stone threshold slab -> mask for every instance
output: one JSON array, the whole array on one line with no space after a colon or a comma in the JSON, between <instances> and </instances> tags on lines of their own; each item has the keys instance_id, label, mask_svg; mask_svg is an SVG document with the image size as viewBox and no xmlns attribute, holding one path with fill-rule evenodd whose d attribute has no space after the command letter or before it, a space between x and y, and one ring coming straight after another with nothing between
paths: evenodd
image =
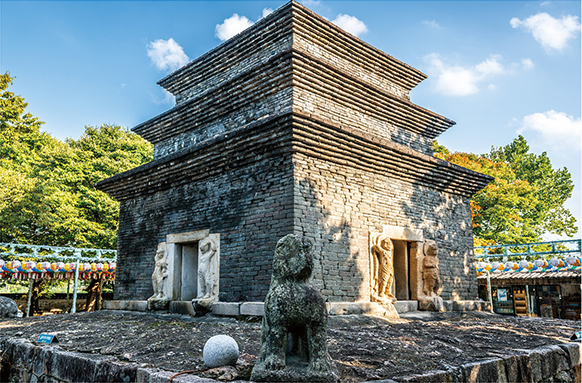
<instances>
[{"instance_id":1,"label":"stone threshold slab","mask_svg":"<svg viewBox=\"0 0 582 383\"><path fill-rule=\"evenodd\" d=\"M218 302L213 304L212 309L212 313L216 315L237 317L238 316L264 316L264 302ZM359 315L363 314L383 316L386 310L376 302L327 302L327 307L329 315ZM444 301L445 311L488 311L490 306L488 302L474 301ZM147 312L147 301L128 301L118 300L116 301L103 301L103 308L111 310L122 310ZM170 303L169 311L173 313L195 315L194 307L190 301L174 301ZM395 301L394 306L399 314L418 310L418 301Z\"/></svg>"}]
</instances>

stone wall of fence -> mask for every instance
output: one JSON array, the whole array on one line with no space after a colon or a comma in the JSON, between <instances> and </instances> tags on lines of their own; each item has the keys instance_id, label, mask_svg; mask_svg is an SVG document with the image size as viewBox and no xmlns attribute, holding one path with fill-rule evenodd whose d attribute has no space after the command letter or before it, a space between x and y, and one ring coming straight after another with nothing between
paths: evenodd
<instances>
[{"instance_id":1,"label":"stone wall of fence","mask_svg":"<svg viewBox=\"0 0 582 383\"><path fill-rule=\"evenodd\" d=\"M72 382L131 382L148 383L167 382L176 373L155 369L141 367L137 364L120 361L114 357L101 355L66 351L57 346L47 345L37 345L23 339L16 339L0 336L0 381L5 382L12 381L25 382L48 381L59 383ZM456 382L532 382L536 383L547 382L577 382L581 381L580 341L556 345L546 346L531 350L523 350L516 354L474 362L459 366L453 366L448 370L432 370L404 376L395 376L388 379L373 381L378 383L421 382L441 383ZM214 382L210 379L200 378L192 375L184 375L173 380L177 383L191 383Z\"/></svg>"}]
</instances>

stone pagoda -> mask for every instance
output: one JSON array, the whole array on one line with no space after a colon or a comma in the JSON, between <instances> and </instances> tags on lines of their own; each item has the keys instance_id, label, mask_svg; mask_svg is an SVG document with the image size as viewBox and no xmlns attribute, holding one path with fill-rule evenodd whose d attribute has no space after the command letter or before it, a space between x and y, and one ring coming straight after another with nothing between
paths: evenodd
<instances>
[{"instance_id":1,"label":"stone pagoda","mask_svg":"<svg viewBox=\"0 0 582 383\"><path fill-rule=\"evenodd\" d=\"M433 157L432 141L456 123L410 102L409 91L427 76L418 70L365 43L293 0L227 41L162 79L159 84L176 97L176 106L132 129L154 145L154 161L102 181L95 186L119 201L118 262L115 291L116 300L145 300L153 294L177 301L195 300L209 280L217 280L206 289L223 302L262 301L269 289L273 256L277 240L288 234L305 236L313 243L314 269L312 282L329 302L380 302L388 296L392 300L418 300L423 294L423 278L430 273L432 286L445 299L473 299L478 295L474 264L470 198L488 183L491 178ZM423 269L423 256L428 242L438 249L438 264L428 272ZM166 253L167 270L155 263L156 252L161 245ZM203 266L214 274L202 275L200 261L212 257L213 266ZM152 290L154 266L160 276ZM435 276L434 270L440 270L440 285ZM382 262L388 262L390 269L382 270Z\"/></svg>"}]
</instances>

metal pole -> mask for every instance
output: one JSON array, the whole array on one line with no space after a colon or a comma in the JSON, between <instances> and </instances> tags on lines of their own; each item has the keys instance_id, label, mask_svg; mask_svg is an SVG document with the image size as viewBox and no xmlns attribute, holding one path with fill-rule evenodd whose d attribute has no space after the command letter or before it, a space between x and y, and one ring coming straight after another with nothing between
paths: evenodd
<instances>
[{"instance_id":1,"label":"metal pole","mask_svg":"<svg viewBox=\"0 0 582 383\"><path fill-rule=\"evenodd\" d=\"M78 258L80 257L80 253L75 254L77 257L75 271L74 287L72 307L71 308L70 313L74 313L76 312L77 292L78 288L79 268L80 263Z\"/></svg>"},{"instance_id":2,"label":"metal pole","mask_svg":"<svg viewBox=\"0 0 582 383\"><path fill-rule=\"evenodd\" d=\"M529 288L528 285L525 285L526 293L527 306L527 310L528 316L530 316L532 307L530 300Z\"/></svg>"},{"instance_id":3,"label":"metal pole","mask_svg":"<svg viewBox=\"0 0 582 383\"><path fill-rule=\"evenodd\" d=\"M490 276L490 272L487 272L487 281L488 297L490 304L490 311L493 312L494 312L493 305L492 294L492 290Z\"/></svg>"},{"instance_id":4,"label":"metal pole","mask_svg":"<svg viewBox=\"0 0 582 383\"><path fill-rule=\"evenodd\" d=\"M29 287L27 303L26 312L26 317L30 317L31 300L33 288L34 280L31 278L29 278Z\"/></svg>"}]
</instances>

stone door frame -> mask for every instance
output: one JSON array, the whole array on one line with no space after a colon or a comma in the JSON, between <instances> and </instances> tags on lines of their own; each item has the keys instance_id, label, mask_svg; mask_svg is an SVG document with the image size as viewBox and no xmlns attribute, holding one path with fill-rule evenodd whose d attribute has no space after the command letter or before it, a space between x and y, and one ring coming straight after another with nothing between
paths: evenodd
<instances>
[{"instance_id":1,"label":"stone door frame","mask_svg":"<svg viewBox=\"0 0 582 383\"><path fill-rule=\"evenodd\" d=\"M393 240L405 241L410 243L409 263L410 262L408 275L410 291L409 292L410 300L417 300L422 295L423 281L422 276L423 252L424 239L422 230L388 225L383 225L383 229L382 234ZM372 295L372 286L375 278L371 265L372 260L371 243L370 245L370 298Z\"/></svg>"},{"instance_id":2,"label":"stone door frame","mask_svg":"<svg viewBox=\"0 0 582 383\"><path fill-rule=\"evenodd\" d=\"M182 296L182 286L187 279L190 284L196 283L197 288L193 298L188 297L187 301L196 298L200 289L198 281L198 266L200 251L199 242L205 238L209 237L215 241L217 248L216 258L219 276L220 257L220 234L210 234L209 229L167 235L166 240L168 255L168 280L167 280L169 295L172 301L176 301L185 300ZM194 247L197 249L195 270L186 273L182 265L183 256L182 247L187 245ZM217 295L219 290L219 277L217 283ZM191 281L194 277L195 282Z\"/></svg>"}]
</instances>

